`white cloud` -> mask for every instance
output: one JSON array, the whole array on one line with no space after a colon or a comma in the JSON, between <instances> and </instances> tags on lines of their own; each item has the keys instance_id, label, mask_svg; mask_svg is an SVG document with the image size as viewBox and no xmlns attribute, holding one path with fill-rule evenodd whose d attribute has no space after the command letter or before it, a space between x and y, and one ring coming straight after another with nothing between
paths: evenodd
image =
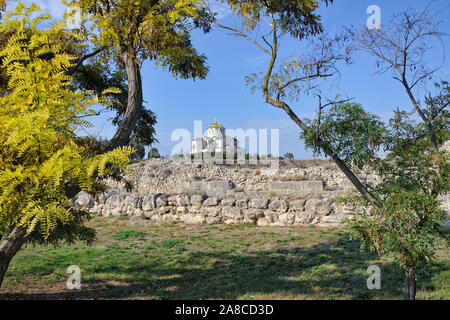
<instances>
[{"instance_id":1,"label":"white cloud","mask_svg":"<svg viewBox=\"0 0 450 320\"><path fill-rule=\"evenodd\" d=\"M217 2L218 1L211 2L209 2L209 8L210 8L212 12L217 13L216 17L219 21L220 20L224 19L233 13L232 12L231 10L226 4Z\"/></svg>"}]
</instances>

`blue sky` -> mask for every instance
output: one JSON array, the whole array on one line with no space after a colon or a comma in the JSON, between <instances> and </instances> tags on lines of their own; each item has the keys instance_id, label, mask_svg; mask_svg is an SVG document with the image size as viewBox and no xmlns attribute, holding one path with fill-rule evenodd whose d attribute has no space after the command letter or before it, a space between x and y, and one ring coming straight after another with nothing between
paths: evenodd
<instances>
[{"instance_id":1,"label":"blue sky","mask_svg":"<svg viewBox=\"0 0 450 320\"><path fill-rule=\"evenodd\" d=\"M236 129L280 129L280 153L292 152L297 159L311 159L313 154L305 150L303 143L299 139L300 130L296 126L282 111L265 104L261 93L251 94L250 88L245 85L245 76L265 70L268 58L263 52L244 39L231 36L223 29L217 29L206 35L199 32L193 32L193 42L198 51L207 55L210 72L207 79L202 81L175 79L164 69L158 68L151 62L145 62L143 69L143 79L144 99L148 102L147 106L157 114L158 122L156 129L160 143L156 145L162 155L170 155L172 148L178 143L170 140L173 131L180 128L187 129L193 133L194 120L203 120L204 131L215 118L227 128ZM375 75L375 60L364 53L358 53L353 56L354 64L341 69L341 78L338 84L340 89L329 90L328 84L323 87L323 95L332 97L337 92L353 98L368 110L377 114L386 119L392 110L398 106L404 109L410 109L410 103L403 89L389 74ZM334 4L321 10L325 31L333 34L340 31L345 26L363 27L369 15L365 12L369 5L377 5L381 8L382 22L388 22L394 13L398 13L410 6L422 9L429 1L387 0L337 0ZM112 116L106 114L95 121L95 128L90 132L103 137L110 138L116 130L107 119ZM317 100L307 96L297 103L291 105L300 117L312 116L317 104ZM62 15L64 8L58 4L59 0L35 0L42 10L51 13L54 17ZM225 6L214 4L213 9L218 12L222 24L234 26L238 21ZM296 55L307 49L299 41L286 40L283 44L283 54L288 55ZM450 15L449 0L436 0L433 7L437 9L446 7L439 17L444 20ZM438 74L438 78L450 80L450 65L447 61ZM430 63L440 58L439 51L429 53ZM442 27L444 31L450 30L450 21L444 21ZM445 38L445 43L448 51L449 38ZM419 95L423 96L424 90L420 89ZM25 0L26 5L33 1Z\"/></svg>"}]
</instances>

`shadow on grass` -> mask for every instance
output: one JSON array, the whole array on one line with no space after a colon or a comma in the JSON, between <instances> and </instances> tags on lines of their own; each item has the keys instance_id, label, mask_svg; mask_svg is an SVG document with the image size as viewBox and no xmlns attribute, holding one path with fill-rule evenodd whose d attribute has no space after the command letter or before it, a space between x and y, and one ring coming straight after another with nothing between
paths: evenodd
<instances>
[{"instance_id":1,"label":"shadow on grass","mask_svg":"<svg viewBox=\"0 0 450 320\"><path fill-rule=\"evenodd\" d=\"M186 252L178 257L173 266L166 265L144 259L120 265L104 265L98 264L85 271L94 276L90 279L82 279L83 290L32 294L0 294L0 299L135 299L141 296L157 299L235 299L248 298L251 294L274 299L288 297L303 299L402 299L403 273L396 265L389 263L381 263L382 290L368 290L366 282L369 275L364 271L378 258L369 252L360 252L358 242L347 240L341 236L338 240L307 249L298 247L287 249L241 253L213 252ZM422 282L427 283L430 278L421 278ZM101 278L100 274L110 276ZM211 262L205 266L205 261Z\"/></svg>"}]
</instances>

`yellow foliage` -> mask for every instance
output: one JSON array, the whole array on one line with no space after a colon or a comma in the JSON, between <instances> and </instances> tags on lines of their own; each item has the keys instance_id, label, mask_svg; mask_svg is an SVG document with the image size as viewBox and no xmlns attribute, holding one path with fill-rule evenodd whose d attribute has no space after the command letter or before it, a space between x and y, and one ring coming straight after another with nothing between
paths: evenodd
<instances>
[{"instance_id":1,"label":"yellow foliage","mask_svg":"<svg viewBox=\"0 0 450 320\"><path fill-rule=\"evenodd\" d=\"M39 9L35 6L26 10L20 2L16 9L5 14L0 26L0 34L8 32L13 34L0 52L2 67L6 69L9 79L8 89L5 95L0 97L0 231L12 226L20 226L26 228L29 234L38 228L43 238L47 239L55 229L58 223L67 224L73 219L70 200L67 195L68 186L77 186L90 192L96 192L99 188L99 179L111 174L122 173L127 169L132 148L123 148L92 158L84 158L84 149L74 142L76 128L90 123L79 118L90 113L89 107L98 104L107 105L111 102L102 97L90 98L91 92L75 92L69 85L72 80L65 72L75 58L64 53L63 28L64 24L57 23L47 28L38 28L39 23L49 19L49 15L42 15L34 19L30 16ZM105 92L117 92L112 87Z\"/></svg>"}]
</instances>

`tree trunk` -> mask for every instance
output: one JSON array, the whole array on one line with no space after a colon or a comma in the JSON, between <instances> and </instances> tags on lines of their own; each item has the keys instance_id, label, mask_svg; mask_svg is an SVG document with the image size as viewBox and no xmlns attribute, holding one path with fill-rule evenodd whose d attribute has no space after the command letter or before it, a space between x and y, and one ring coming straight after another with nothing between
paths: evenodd
<instances>
[{"instance_id":1,"label":"tree trunk","mask_svg":"<svg viewBox=\"0 0 450 320\"><path fill-rule=\"evenodd\" d=\"M415 300L416 292L416 282L415 271L412 269L407 269L405 273L405 279L404 298L406 300Z\"/></svg>"},{"instance_id":2,"label":"tree trunk","mask_svg":"<svg viewBox=\"0 0 450 320\"><path fill-rule=\"evenodd\" d=\"M140 68L133 54L130 50L123 50L120 56L120 60L124 63L126 69L128 82L128 102L126 111L116 133L110 142L107 150L112 150L119 147L125 146L129 144L131 135L142 112L143 108L143 94L141 72Z\"/></svg>"},{"instance_id":3,"label":"tree trunk","mask_svg":"<svg viewBox=\"0 0 450 320\"><path fill-rule=\"evenodd\" d=\"M1 287L6 272L8 268L9 264L11 260L24 244L26 240L26 230L22 228L16 227L4 241L0 245L0 287Z\"/></svg>"}]
</instances>

